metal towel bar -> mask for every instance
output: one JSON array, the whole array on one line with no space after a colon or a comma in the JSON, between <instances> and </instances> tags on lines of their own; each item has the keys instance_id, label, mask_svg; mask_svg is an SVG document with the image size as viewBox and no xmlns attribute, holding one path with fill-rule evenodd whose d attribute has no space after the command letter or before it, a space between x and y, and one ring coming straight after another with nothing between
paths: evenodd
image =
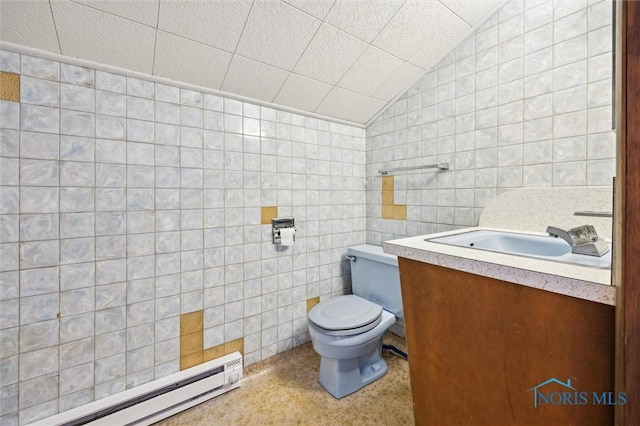
<instances>
[{"instance_id":1,"label":"metal towel bar","mask_svg":"<svg viewBox=\"0 0 640 426\"><path fill-rule=\"evenodd\" d=\"M418 170L421 169L436 168L441 171L449 170L449 163L438 163L436 164L425 165L417 166L403 167L383 169L379 169L378 172L383 175L387 175L389 172L398 171Z\"/></svg>"},{"instance_id":2,"label":"metal towel bar","mask_svg":"<svg viewBox=\"0 0 640 426\"><path fill-rule=\"evenodd\" d=\"M600 211L575 211L573 216L579 216L598 217L613 217L612 212Z\"/></svg>"}]
</instances>

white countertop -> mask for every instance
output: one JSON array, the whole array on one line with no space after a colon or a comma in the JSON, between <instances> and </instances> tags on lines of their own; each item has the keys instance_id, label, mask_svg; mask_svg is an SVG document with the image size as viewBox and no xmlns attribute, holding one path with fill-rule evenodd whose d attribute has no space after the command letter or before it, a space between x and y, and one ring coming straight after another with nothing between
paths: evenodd
<instances>
[{"instance_id":1,"label":"white countertop","mask_svg":"<svg viewBox=\"0 0 640 426\"><path fill-rule=\"evenodd\" d=\"M385 252L401 257L471 273L578 298L615 306L615 287L611 285L611 270L595 268L482 250L425 241L426 238L432 238L477 230L511 231L503 229L479 227L399 239L383 242L383 248ZM538 233L528 233L535 235L547 235Z\"/></svg>"}]
</instances>

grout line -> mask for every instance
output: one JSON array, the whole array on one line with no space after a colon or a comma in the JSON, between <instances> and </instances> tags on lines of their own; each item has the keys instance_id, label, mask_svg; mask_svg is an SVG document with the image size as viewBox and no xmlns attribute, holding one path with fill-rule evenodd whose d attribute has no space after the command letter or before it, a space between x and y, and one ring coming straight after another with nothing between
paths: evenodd
<instances>
[{"instance_id":1,"label":"grout line","mask_svg":"<svg viewBox=\"0 0 640 426\"><path fill-rule=\"evenodd\" d=\"M293 66L287 72L289 73L287 77L278 90L272 100L272 101L276 99L291 75L299 63L318 33L320 29L325 22L325 18L320 19L314 16L307 13L310 16L314 19L320 20L320 24L309 41ZM284 2L286 6L289 6L303 13L305 12L288 3ZM305 77L315 80L316 79L306 76ZM331 9L335 3L335 0L330 8ZM326 84L328 83L322 82Z\"/></svg>"},{"instance_id":2,"label":"grout line","mask_svg":"<svg viewBox=\"0 0 640 426\"><path fill-rule=\"evenodd\" d=\"M153 54L151 66L151 74L154 75L155 73L155 60L157 52L157 45L159 26L159 24L161 3L159 0L158 5L158 10L155 30L154 33L154 39ZM155 92L154 94L154 99L155 97Z\"/></svg>"},{"instance_id":3,"label":"grout line","mask_svg":"<svg viewBox=\"0 0 640 426\"><path fill-rule=\"evenodd\" d=\"M49 6L53 23L55 34L56 32L56 38L58 45L59 50L62 55L63 51L61 45L57 27L54 13L53 12L53 8L51 2L51 0L49 0Z\"/></svg>"},{"instance_id":4,"label":"grout line","mask_svg":"<svg viewBox=\"0 0 640 426\"><path fill-rule=\"evenodd\" d=\"M154 28L149 25L142 22L133 20L98 8L86 3L82 3L76 0L68 0L78 6L79 6L88 8L100 13L103 13L114 17L120 19L128 21L135 24L144 26L148 28Z\"/></svg>"},{"instance_id":5,"label":"grout line","mask_svg":"<svg viewBox=\"0 0 640 426\"><path fill-rule=\"evenodd\" d=\"M230 52L232 55L224 75L220 84L220 90L223 87L230 69L232 63L237 51L239 45L245 30L247 23L250 18L255 2L252 2L248 12L241 31L235 46L233 52ZM259 61L255 62L263 63ZM280 67L274 67L279 68Z\"/></svg>"}]
</instances>

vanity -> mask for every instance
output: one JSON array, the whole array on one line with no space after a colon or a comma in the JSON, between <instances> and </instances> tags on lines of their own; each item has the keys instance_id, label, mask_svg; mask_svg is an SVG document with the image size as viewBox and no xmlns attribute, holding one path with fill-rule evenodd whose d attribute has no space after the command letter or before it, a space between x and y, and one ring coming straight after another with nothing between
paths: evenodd
<instances>
[{"instance_id":1,"label":"vanity","mask_svg":"<svg viewBox=\"0 0 640 426\"><path fill-rule=\"evenodd\" d=\"M611 269L601 266L589 266L468 246L443 243L439 239L465 239L469 228L431 235L405 238L383 243L384 252L398 255L414 411L416 425L606 425L613 424L615 405L625 402L614 393L614 321L615 289L611 284ZM506 230L483 227L471 230L493 233Z\"/></svg>"}]
</instances>

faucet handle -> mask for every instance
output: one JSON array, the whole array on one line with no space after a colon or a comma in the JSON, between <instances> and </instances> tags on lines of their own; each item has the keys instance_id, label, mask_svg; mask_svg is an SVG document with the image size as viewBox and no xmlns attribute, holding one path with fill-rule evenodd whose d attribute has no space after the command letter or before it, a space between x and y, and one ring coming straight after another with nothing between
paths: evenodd
<instances>
[{"instance_id":1,"label":"faucet handle","mask_svg":"<svg viewBox=\"0 0 640 426\"><path fill-rule=\"evenodd\" d=\"M583 225L581 226L575 227L569 230L568 233L572 238L575 244L581 244L595 241L599 238L594 226L590 225Z\"/></svg>"},{"instance_id":2,"label":"faucet handle","mask_svg":"<svg viewBox=\"0 0 640 426\"><path fill-rule=\"evenodd\" d=\"M584 225L569 229L568 231L554 226L548 226L546 231L550 236L559 237L566 241L572 247L572 253L595 256L602 256L609 251L609 246L603 239L598 237L597 233L594 227L590 225Z\"/></svg>"}]
</instances>

